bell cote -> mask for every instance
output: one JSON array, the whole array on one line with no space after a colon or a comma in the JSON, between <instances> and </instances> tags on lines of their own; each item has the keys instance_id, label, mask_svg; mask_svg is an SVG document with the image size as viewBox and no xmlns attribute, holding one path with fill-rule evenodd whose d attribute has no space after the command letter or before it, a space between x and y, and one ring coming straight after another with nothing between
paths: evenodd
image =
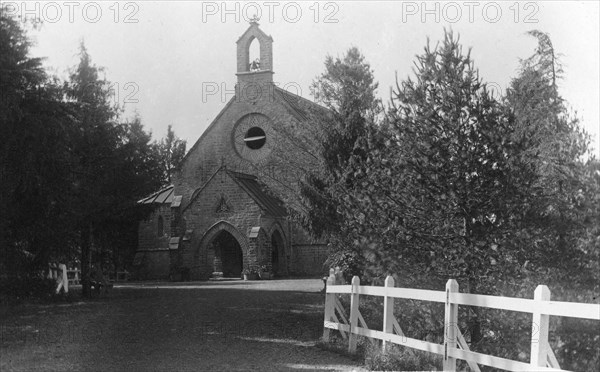
<instances>
[{"instance_id":1,"label":"bell cote","mask_svg":"<svg viewBox=\"0 0 600 372\"><path fill-rule=\"evenodd\" d=\"M255 82L273 82L273 62L272 47L273 39L260 29L256 17L250 21L250 26L237 41L237 71L238 83ZM259 57L251 61L250 54L250 48L253 42L258 42L259 46Z\"/></svg>"}]
</instances>

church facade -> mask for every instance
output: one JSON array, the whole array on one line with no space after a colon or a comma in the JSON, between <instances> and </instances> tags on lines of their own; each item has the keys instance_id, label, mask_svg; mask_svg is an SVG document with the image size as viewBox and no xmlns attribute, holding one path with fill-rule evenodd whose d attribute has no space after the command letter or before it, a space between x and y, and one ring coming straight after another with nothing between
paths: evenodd
<instances>
[{"instance_id":1,"label":"church facade","mask_svg":"<svg viewBox=\"0 0 600 372\"><path fill-rule=\"evenodd\" d=\"M309 167L314 158L294 135L302 130L310 130L315 112L325 112L323 108L308 100L280 89L273 81L273 39L261 30L254 20L237 42L237 74L236 94L225 106L186 155L172 185L140 201L144 204L151 204L154 211L148 219L140 223L138 235L139 246L134 259L134 266L140 279L162 278L201 280L213 277L226 277L239 278L244 269L255 270L265 268L277 277L292 275L319 275L324 271L323 264L327 256L327 247L311 238L294 220L289 212L299 191L297 182L302 174L302 168ZM256 60L250 61L250 48L253 41L259 43L260 55Z\"/></svg>"}]
</instances>

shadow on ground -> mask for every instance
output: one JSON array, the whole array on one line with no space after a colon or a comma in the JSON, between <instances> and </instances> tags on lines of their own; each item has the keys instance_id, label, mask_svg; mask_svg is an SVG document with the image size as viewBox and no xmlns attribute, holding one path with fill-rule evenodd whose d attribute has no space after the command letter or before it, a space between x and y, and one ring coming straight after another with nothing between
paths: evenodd
<instances>
[{"instance_id":1,"label":"shadow on ground","mask_svg":"<svg viewBox=\"0 0 600 372\"><path fill-rule=\"evenodd\" d=\"M3 310L0 332L1 370L45 370L161 371L302 370L351 370L356 368L355 362L345 357L314 347L322 332L323 306L322 282L307 279L248 283L240 281L177 284L167 283L146 283L115 287L107 297L88 301L81 301L74 297L69 302L43 305L22 305Z\"/></svg>"}]
</instances>

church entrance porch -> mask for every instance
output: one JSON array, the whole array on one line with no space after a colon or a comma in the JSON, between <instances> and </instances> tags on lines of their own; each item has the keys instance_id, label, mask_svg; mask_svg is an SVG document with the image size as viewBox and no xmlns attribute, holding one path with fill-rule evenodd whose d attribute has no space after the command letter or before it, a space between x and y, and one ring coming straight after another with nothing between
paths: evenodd
<instances>
[{"instance_id":1,"label":"church entrance porch","mask_svg":"<svg viewBox=\"0 0 600 372\"><path fill-rule=\"evenodd\" d=\"M212 277L241 278L241 274L243 265L243 254L240 245L233 235L224 230L215 237L211 245L214 251L213 268Z\"/></svg>"}]
</instances>

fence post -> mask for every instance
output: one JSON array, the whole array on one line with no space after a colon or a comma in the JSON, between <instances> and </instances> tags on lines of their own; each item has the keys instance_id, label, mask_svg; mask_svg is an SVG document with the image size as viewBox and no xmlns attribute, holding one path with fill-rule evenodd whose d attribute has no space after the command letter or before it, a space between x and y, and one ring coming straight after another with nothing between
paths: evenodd
<instances>
[{"instance_id":1,"label":"fence post","mask_svg":"<svg viewBox=\"0 0 600 372\"><path fill-rule=\"evenodd\" d=\"M348 351L353 354L356 350L357 342L357 336L356 329L358 326L359 300L359 296L360 280L358 276L354 276L351 283L352 287L351 296L351 302L350 317L349 321L350 323L349 342Z\"/></svg>"},{"instance_id":2,"label":"fence post","mask_svg":"<svg viewBox=\"0 0 600 372\"><path fill-rule=\"evenodd\" d=\"M541 301L549 301L551 296L549 288L544 285L539 285L534 292L534 300L540 301L534 305L535 307L533 314L532 323L531 354L530 365L537 367L547 367L547 358L549 351L548 335L549 327L549 315L541 313L544 309L544 305Z\"/></svg>"},{"instance_id":3,"label":"fence post","mask_svg":"<svg viewBox=\"0 0 600 372\"><path fill-rule=\"evenodd\" d=\"M395 298L389 296L386 289L384 300L383 325L383 332L393 334L394 307ZM387 276L385 283L385 288L391 288L395 287L395 282L393 276ZM382 347L384 353L388 347L388 342L384 338Z\"/></svg>"},{"instance_id":4,"label":"fence post","mask_svg":"<svg viewBox=\"0 0 600 372\"><path fill-rule=\"evenodd\" d=\"M335 279L335 284L338 285L344 285L345 283L344 276L343 278L343 273L339 266L338 265L335 269L334 273Z\"/></svg>"},{"instance_id":5,"label":"fence post","mask_svg":"<svg viewBox=\"0 0 600 372\"><path fill-rule=\"evenodd\" d=\"M444 326L444 346L445 354L444 352L443 370L447 372L456 372L456 359L448 356L449 349L457 348L458 317L458 305L450 302L450 293L459 291L459 286L456 280L450 278L446 285L445 321Z\"/></svg>"},{"instance_id":6,"label":"fence post","mask_svg":"<svg viewBox=\"0 0 600 372\"><path fill-rule=\"evenodd\" d=\"M325 308L324 323L332 320L335 310L335 299L336 293L328 293L327 289L330 289L330 286L335 285L335 277L333 273L331 273L327 280L326 288ZM324 326L323 337L323 342L329 342L330 329L325 327Z\"/></svg>"},{"instance_id":7,"label":"fence post","mask_svg":"<svg viewBox=\"0 0 600 372\"><path fill-rule=\"evenodd\" d=\"M68 285L69 285L68 281L67 268L65 264L59 264L59 269L61 270L61 274L63 286L65 293L68 293Z\"/></svg>"}]
</instances>

